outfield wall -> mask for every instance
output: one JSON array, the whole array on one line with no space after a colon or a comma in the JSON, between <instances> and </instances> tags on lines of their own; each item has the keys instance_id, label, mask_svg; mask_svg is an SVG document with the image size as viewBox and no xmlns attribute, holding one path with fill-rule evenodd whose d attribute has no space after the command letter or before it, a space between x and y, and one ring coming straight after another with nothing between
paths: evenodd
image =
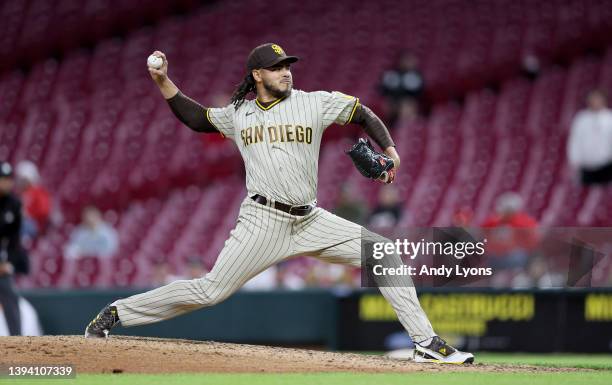
<instances>
[{"instance_id":1,"label":"outfield wall","mask_svg":"<svg viewBox=\"0 0 612 385\"><path fill-rule=\"evenodd\" d=\"M391 308L377 290L335 291L313 289L300 291L239 292L221 304L160 323L138 327L117 329L115 334L283 345L323 345L330 349L349 350L386 350L385 340L403 330ZM419 298L438 333L453 340L455 344L471 350L548 352L553 351L596 352L612 352L612 290L575 289L571 290L464 290L422 289ZM22 293L37 309L45 334L81 334L85 326L101 307L117 298L128 296L137 292L129 290L97 291L29 291Z\"/></svg>"}]
</instances>

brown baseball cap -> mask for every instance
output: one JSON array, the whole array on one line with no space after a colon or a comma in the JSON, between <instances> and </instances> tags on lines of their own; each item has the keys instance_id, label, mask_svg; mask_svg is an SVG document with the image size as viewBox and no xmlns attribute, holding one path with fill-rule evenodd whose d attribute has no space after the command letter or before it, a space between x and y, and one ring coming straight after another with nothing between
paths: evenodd
<instances>
[{"instance_id":1,"label":"brown baseball cap","mask_svg":"<svg viewBox=\"0 0 612 385\"><path fill-rule=\"evenodd\" d=\"M254 69L265 68L271 67L281 62L293 63L299 60L299 58L295 56L288 56L285 52L279 45L272 43L266 43L253 49L249 55L247 62L247 69L250 71Z\"/></svg>"}]
</instances>

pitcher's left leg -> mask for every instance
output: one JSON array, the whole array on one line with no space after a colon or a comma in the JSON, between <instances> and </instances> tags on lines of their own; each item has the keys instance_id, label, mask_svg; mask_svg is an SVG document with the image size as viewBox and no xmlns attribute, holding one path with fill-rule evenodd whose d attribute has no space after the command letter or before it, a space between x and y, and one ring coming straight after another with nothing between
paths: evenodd
<instances>
[{"instance_id":1,"label":"pitcher's left leg","mask_svg":"<svg viewBox=\"0 0 612 385\"><path fill-rule=\"evenodd\" d=\"M353 223L317 207L313 215L305 218L303 222L296 229L293 239L299 251L331 263L340 263L360 267L362 262L361 250L362 238L370 242L391 242L390 240ZM397 315L400 322L407 331L417 347L416 351L423 355L415 356L415 360L423 362L462 363L473 362L473 355L456 350L435 334L431 324L421 306L412 280L409 275L386 277L381 285L377 282L379 290L393 308ZM398 254L387 255L389 266L399 266L403 262Z\"/></svg>"},{"instance_id":2,"label":"pitcher's left leg","mask_svg":"<svg viewBox=\"0 0 612 385\"><path fill-rule=\"evenodd\" d=\"M388 241L387 239L369 231L358 225L337 216L318 207L312 218L305 218L304 223L297 227L294 239L295 243L301 251L327 262L345 264L357 267L361 267L361 250L362 230L371 240ZM406 276L404 280L396 279L393 283L395 287L379 287L380 291L394 309L401 323L415 342L427 341L432 338L435 334L429 321L421 307L414 286L410 277Z\"/></svg>"}]
</instances>

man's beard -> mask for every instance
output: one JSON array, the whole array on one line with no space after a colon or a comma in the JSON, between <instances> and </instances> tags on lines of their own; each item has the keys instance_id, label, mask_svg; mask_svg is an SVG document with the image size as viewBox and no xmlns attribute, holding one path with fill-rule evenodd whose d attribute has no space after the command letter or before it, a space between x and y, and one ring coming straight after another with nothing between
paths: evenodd
<instances>
[{"instance_id":1,"label":"man's beard","mask_svg":"<svg viewBox=\"0 0 612 385\"><path fill-rule=\"evenodd\" d=\"M278 99L289 96L291 92L292 88L292 84L289 85L285 91L283 91L273 85L269 83L267 83L264 79L263 84L264 88L274 97Z\"/></svg>"}]
</instances>

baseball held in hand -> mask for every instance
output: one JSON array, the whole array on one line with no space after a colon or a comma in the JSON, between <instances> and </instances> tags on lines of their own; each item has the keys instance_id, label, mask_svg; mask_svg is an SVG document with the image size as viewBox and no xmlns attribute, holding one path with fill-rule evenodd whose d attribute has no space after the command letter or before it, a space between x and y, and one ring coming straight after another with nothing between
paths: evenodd
<instances>
[{"instance_id":1,"label":"baseball held in hand","mask_svg":"<svg viewBox=\"0 0 612 385\"><path fill-rule=\"evenodd\" d=\"M163 64L163 60L161 57L154 55L150 55L147 60L147 65L152 68L157 69L161 68Z\"/></svg>"}]
</instances>

